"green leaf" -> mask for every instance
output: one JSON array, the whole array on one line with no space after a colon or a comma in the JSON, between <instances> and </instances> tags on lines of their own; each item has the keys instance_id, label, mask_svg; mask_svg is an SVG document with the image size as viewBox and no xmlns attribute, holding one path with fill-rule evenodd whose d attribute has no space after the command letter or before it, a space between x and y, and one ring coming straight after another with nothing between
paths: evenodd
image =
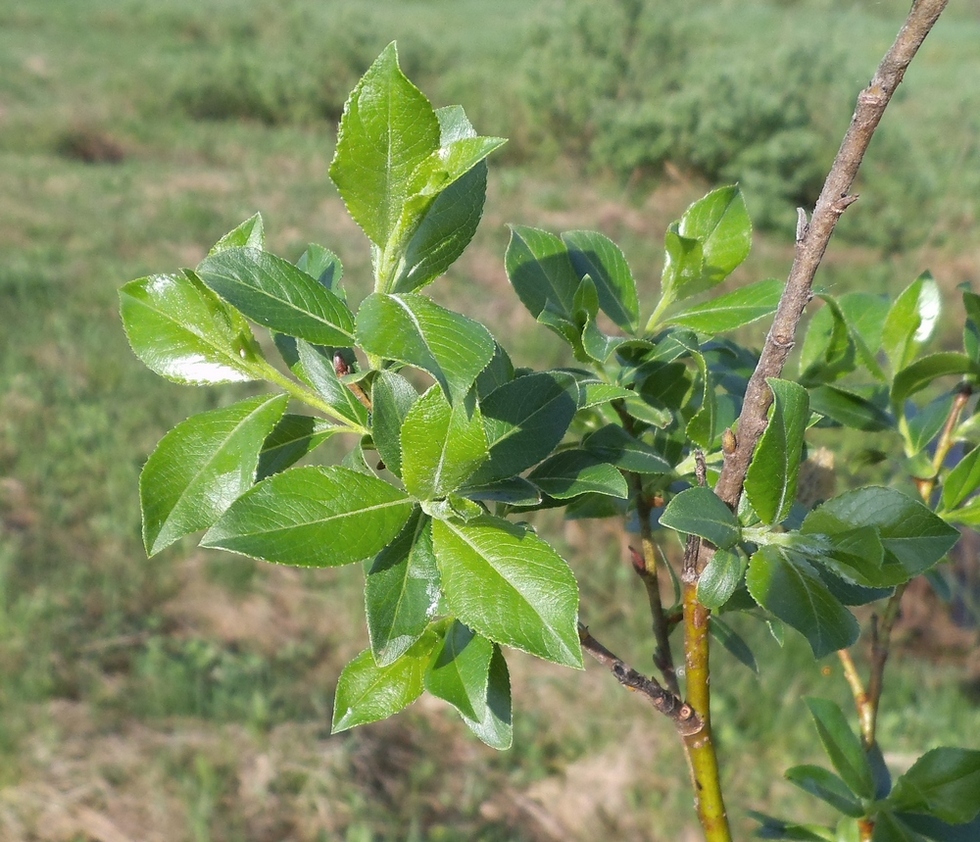
<instances>
[{"instance_id":1,"label":"green leaf","mask_svg":"<svg viewBox=\"0 0 980 842\"><path fill-rule=\"evenodd\" d=\"M263 443L255 479L260 480L282 471L294 464L318 446L337 431L337 427L319 418L305 415L286 414L279 421Z\"/></svg>"},{"instance_id":2,"label":"green leaf","mask_svg":"<svg viewBox=\"0 0 980 842\"><path fill-rule=\"evenodd\" d=\"M401 431L409 411L418 398L418 394L413 386L402 376L388 370L382 370L377 373L372 385L372 436L374 444L387 468L397 476L402 477L402 468Z\"/></svg>"},{"instance_id":3,"label":"green leaf","mask_svg":"<svg viewBox=\"0 0 980 842\"><path fill-rule=\"evenodd\" d=\"M614 384L605 383L597 380L586 379L579 382L578 409L585 409L618 400L635 397L635 393L631 390Z\"/></svg>"},{"instance_id":4,"label":"green leaf","mask_svg":"<svg viewBox=\"0 0 980 842\"><path fill-rule=\"evenodd\" d=\"M929 455L923 453L931 442L938 436L945 425L952 406L953 396L945 393L912 414L908 405L901 425L905 440L906 455L911 457L918 454ZM929 476L933 476L934 470L931 464L931 459L926 459L929 466Z\"/></svg>"},{"instance_id":5,"label":"green leaf","mask_svg":"<svg viewBox=\"0 0 980 842\"><path fill-rule=\"evenodd\" d=\"M885 296L871 293L852 292L840 296L837 301L857 351L864 365L876 380L884 382L887 378L878 361L877 356L880 348L884 324L889 310L889 301Z\"/></svg>"},{"instance_id":6,"label":"green leaf","mask_svg":"<svg viewBox=\"0 0 980 842\"><path fill-rule=\"evenodd\" d=\"M785 283L778 280L765 280L744 287L673 315L666 320L668 324L682 326L701 333L713 335L734 330L775 313Z\"/></svg>"},{"instance_id":7,"label":"green leaf","mask_svg":"<svg viewBox=\"0 0 980 842\"><path fill-rule=\"evenodd\" d=\"M263 250L265 242L263 221L261 214L257 213L223 236L209 251L209 256L213 255L228 248L245 247Z\"/></svg>"},{"instance_id":8,"label":"green leaf","mask_svg":"<svg viewBox=\"0 0 980 842\"><path fill-rule=\"evenodd\" d=\"M154 372L176 382L196 385L238 382L259 379L250 362L254 340L247 323L241 315L226 305L190 272L179 274L150 276L129 282L119 290L121 316L127 337L135 355Z\"/></svg>"},{"instance_id":9,"label":"green leaf","mask_svg":"<svg viewBox=\"0 0 980 842\"><path fill-rule=\"evenodd\" d=\"M952 352L941 352L923 357L895 375L891 390L891 400L897 414L901 411L907 398L926 387L938 378L946 376L975 375L980 372L980 368L964 354Z\"/></svg>"},{"instance_id":10,"label":"green leaf","mask_svg":"<svg viewBox=\"0 0 980 842\"><path fill-rule=\"evenodd\" d=\"M708 487L695 487L683 491L671 500L660 517L661 525L686 534L698 535L721 549L729 549L737 543L740 537L739 525L734 513Z\"/></svg>"},{"instance_id":11,"label":"green leaf","mask_svg":"<svg viewBox=\"0 0 980 842\"><path fill-rule=\"evenodd\" d=\"M392 292L410 292L423 287L444 273L463 252L475 233L483 213L487 185L488 165L481 161L468 172L448 186L427 206L412 233L402 248L391 289Z\"/></svg>"},{"instance_id":12,"label":"green leaf","mask_svg":"<svg viewBox=\"0 0 980 842\"><path fill-rule=\"evenodd\" d=\"M517 648L558 664L582 668L582 659L577 630L578 588L571 570L555 550L530 531L504 520L488 516L468 523L437 521L433 523L433 540L446 598L452 612L465 624L490 640Z\"/></svg>"},{"instance_id":13,"label":"green leaf","mask_svg":"<svg viewBox=\"0 0 980 842\"><path fill-rule=\"evenodd\" d=\"M588 275L595 285L600 307L618 326L630 334L636 331L639 314L639 306L635 282L626 259L619 247L611 240L600 233L589 231L570 231L562 234L561 238L567 246L570 260L581 279Z\"/></svg>"},{"instance_id":14,"label":"green leaf","mask_svg":"<svg viewBox=\"0 0 980 842\"><path fill-rule=\"evenodd\" d=\"M413 193L414 172L440 146L440 125L436 114L428 100L400 71L395 44L390 44L362 77L347 101L341 121L335 156L329 171L352 217L379 248L384 248L401 215L405 203Z\"/></svg>"},{"instance_id":15,"label":"green leaf","mask_svg":"<svg viewBox=\"0 0 980 842\"><path fill-rule=\"evenodd\" d=\"M917 760L913 766L897 780L889 800L896 809L916 813L926 813L953 824L961 824L973 820L980 812L980 751L960 748L941 747L931 750Z\"/></svg>"},{"instance_id":16,"label":"green leaf","mask_svg":"<svg viewBox=\"0 0 980 842\"><path fill-rule=\"evenodd\" d=\"M853 615L834 597L815 571L808 563L778 547L762 546L750 559L746 582L749 592L758 604L802 633L807 639L815 656L820 657L850 645L857 639L860 629Z\"/></svg>"},{"instance_id":17,"label":"green leaf","mask_svg":"<svg viewBox=\"0 0 980 842\"><path fill-rule=\"evenodd\" d=\"M472 500L500 503L515 506L535 506L542 502L542 494L536 486L522 477L514 476L479 485L473 485L467 484L462 493Z\"/></svg>"},{"instance_id":18,"label":"green leaf","mask_svg":"<svg viewBox=\"0 0 980 842\"><path fill-rule=\"evenodd\" d=\"M494 650L494 644L456 620L447 631L441 647L435 653L429 665L425 678L425 687L429 692L453 705L465 719L480 721L486 716L487 689L490 665Z\"/></svg>"},{"instance_id":19,"label":"green leaf","mask_svg":"<svg viewBox=\"0 0 980 842\"><path fill-rule=\"evenodd\" d=\"M559 237L541 230L523 226L511 226L511 235L505 257L506 271L517 295L532 315L538 319L546 312L570 323L574 322L574 299L581 280L570 259L568 249Z\"/></svg>"},{"instance_id":20,"label":"green leaf","mask_svg":"<svg viewBox=\"0 0 980 842\"><path fill-rule=\"evenodd\" d=\"M869 432L876 432L894 428L894 422L888 414L871 400L833 385L821 385L809 389L810 405L811 410L847 427Z\"/></svg>"},{"instance_id":21,"label":"green leaf","mask_svg":"<svg viewBox=\"0 0 980 842\"><path fill-rule=\"evenodd\" d=\"M809 401L806 389L796 383L770 378L767 382L773 394L773 402L769 412L769 421L752 458L745 480L745 491L751 504L764 523L769 524L779 523L787 517L795 499L805 431L809 417Z\"/></svg>"},{"instance_id":22,"label":"green leaf","mask_svg":"<svg viewBox=\"0 0 980 842\"><path fill-rule=\"evenodd\" d=\"M918 352L933 336L941 313L941 297L938 286L929 272L921 275L895 299L888 313L882 332L882 346L895 373L903 369L912 362Z\"/></svg>"},{"instance_id":23,"label":"green leaf","mask_svg":"<svg viewBox=\"0 0 980 842\"><path fill-rule=\"evenodd\" d=\"M901 819L889 810L882 810L876 815L872 842L924 842L922 837Z\"/></svg>"},{"instance_id":24,"label":"green leaf","mask_svg":"<svg viewBox=\"0 0 980 842\"><path fill-rule=\"evenodd\" d=\"M357 338L364 351L420 368L428 372L439 382L451 403L462 400L480 373L493 357L495 345L493 338L483 325L438 305L424 295L413 293L394 295L375 293L363 300L357 315Z\"/></svg>"},{"instance_id":25,"label":"green leaf","mask_svg":"<svg viewBox=\"0 0 980 842\"><path fill-rule=\"evenodd\" d=\"M669 475L673 473L673 467L656 449L626 432L624 428L617 424L609 424L588 436L582 443L586 450L605 462L620 469L643 475Z\"/></svg>"},{"instance_id":26,"label":"green leaf","mask_svg":"<svg viewBox=\"0 0 980 842\"><path fill-rule=\"evenodd\" d=\"M513 738L512 707L509 672L503 655L499 647L495 643L489 667L485 703L481 708L485 711L480 719L471 719L461 713L463 720L473 733L486 744L495 749L504 750L510 748Z\"/></svg>"},{"instance_id":27,"label":"green leaf","mask_svg":"<svg viewBox=\"0 0 980 842\"><path fill-rule=\"evenodd\" d=\"M625 499L629 493L626 481L620 471L585 450L570 449L558 452L540 464L528 475L528 479L549 496L555 499L563 500L589 493L595 493Z\"/></svg>"},{"instance_id":28,"label":"green leaf","mask_svg":"<svg viewBox=\"0 0 980 842\"><path fill-rule=\"evenodd\" d=\"M343 302L316 280L287 261L272 254L252 248L229 248L208 257L200 264L197 271L202 281L218 295L255 322L276 331L300 338L316 344L332 346L348 346L353 344L353 317Z\"/></svg>"},{"instance_id":29,"label":"green leaf","mask_svg":"<svg viewBox=\"0 0 980 842\"><path fill-rule=\"evenodd\" d=\"M920 814L908 813L900 813L896 817L906 826L928 838L937 842L976 842L980 837L980 816L966 823L956 825L943 822L933 817Z\"/></svg>"},{"instance_id":30,"label":"green leaf","mask_svg":"<svg viewBox=\"0 0 980 842\"><path fill-rule=\"evenodd\" d=\"M848 528L873 527L877 529L885 552L885 569L890 565L899 565L904 573L902 581L924 572L942 559L957 541L960 534L920 502L894 489L870 486L842 494L828 501L813 513L822 512L821 518L829 515Z\"/></svg>"},{"instance_id":31,"label":"green leaf","mask_svg":"<svg viewBox=\"0 0 980 842\"><path fill-rule=\"evenodd\" d=\"M863 806L840 777L821 767L810 765L802 765L791 768L785 772L786 778L805 791L827 802L839 812L855 818L861 818L866 814Z\"/></svg>"},{"instance_id":32,"label":"green leaf","mask_svg":"<svg viewBox=\"0 0 980 842\"><path fill-rule=\"evenodd\" d=\"M148 555L152 556L182 537L212 525L232 503L252 486L264 441L284 413L288 400L285 395L255 397L227 407L192 416L167 433L147 461L140 476L140 494L143 519L143 539Z\"/></svg>"},{"instance_id":33,"label":"green leaf","mask_svg":"<svg viewBox=\"0 0 980 842\"><path fill-rule=\"evenodd\" d=\"M751 224L742 195L737 185L716 189L691 205L682 216L676 232L681 238L698 240L704 261L698 278L687 281L679 279L676 298L682 299L711 288L722 282L748 255L751 245Z\"/></svg>"},{"instance_id":34,"label":"green leaf","mask_svg":"<svg viewBox=\"0 0 980 842\"><path fill-rule=\"evenodd\" d=\"M875 797L875 786L871 767L860 739L851 729L840 707L830 700L808 697L805 701L813 718L821 741L834 767L848 788L859 797L871 799Z\"/></svg>"},{"instance_id":35,"label":"green leaf","mask_svg":"<svg viewBox=\"0 0 980 842\"><path fill-rule=\"evenodd\" d=\"M696 289L703 276L704 258L702 243L697 239L682 236L679 232L679 223L675 223L670 226L665 234L665 257L661 280L661 302L658 306L658 310L667 304L694 294L686 290ZM651 330L654 325L653 318L646 329Z\"/></svg>"},{"instance_id":36,"label":"green leaf","mask_svg":"<svg viewBox=\"0 0 980 842\"><path fill-rule=\"evenodd\" d=\"M297 268L312 277L328 290L338 296L341 300L345 300L345 294L340 284L343 274L343 267L338 257L331 251L321 246L311 243L296 263Z\"/></svg>"},{"instance_id":37,"label":"green leaf","mask_svg":"<svg viewBox=\"0 0 980 842\"><path fill-rule=\"evenodd\" d=\"M238 499L211 528L205 536L201 545L224 549L273 562L313 567L336 566L354 562L376 554L398 534L412 512L412 502L400 491L382 480L347 468L311 466L291 469L264 480Z\"/></svg>"},{"instance_id":38,"label":"green leaf","mask_svg":"<svg viewBox=\"0 0 980 842\"><path fill-rule=\"evenodd\" d=\"M890 587L905 581L907 574L896 564L883 569L884 549L879 530L873 526L855 526L837 517L832 507L821 506L809 513L801 526L801 534L816 537L822 544L814 560L848 582L866 587Z\"/></svg>"},{"instance_id":39,"label":"green leaf","mask_svg":"<svg viewBox=\"0 0 980 842\"><path fill-rule=\"evenodd\" d=\"M427 501L443 498L458 488L488 457L487 440L479 408L468 408L463 401L451 406L439 386L433 386L415 402L407 414L401 433L402 474L406 489L418 499Z\"/></svg>"},{"instance_id":40,"label":"green leaf","mask_svg":"<svg viewBox=\"0 0 980 842\"><path fill-rule=\"evenodd\" d=\"M546 458L562 440L577 410L576 400L577 390L574 380L566 374L542 372L524 376L507 383L490 393L481 404L489 448L489 461L475 474L472 483L479 484L517 474Z\"/></svg>"},{"instance_id":41,"label":"green leaf","mask_svg":"<svg viewBox=\"0 0 980 842\"><path fill-rule=\"evenodd\" d=\"M980 448L974 448L951 470L944 480L942 490L942 506L946 511L954 509L977 491L980 486Z\"/></svg>"},{"instance_id":42,"label":"green leaf","mask_svg":"<svg viewBox=\"0 0 980 842\"><path fill-rule=\"evenodd\" d=\"M341 379L336 372L334 360L325 355L320 349L302 340L296 340L299 368L299 373L338 414L361 428L367 427L368 419L368 410Z\"/></svg>"},{"instance_id":43,"label":"green leaf","mask_svg":"<svg viewBox=\"0 0 980 842\"><path fill-rule=\"evenodd\" d=\"M711 560L705 567L697 583L697 600L706 607L713 610L719 608L729 600L742 578L745 568L744 562L738 553L726 550L716 549Z\"/></svg>"},{"instance_id":44,"label":"green leaf","mask_svg":"<svg viewBox=\"0 0 980 842\"><path fill-rule=\"evenodd\" d=\"M431 522L417 507L398 536L366 566L365 603L368 630L375 661L378 666L387 666L399 658L421 637L437 610L441 594L439 573L432 547Z\"/></svg>"},{"instance_id":45,"label":"green leaf","mask_svg":"<svg viewBox=\"0 0 980 842\"><path fill-rule=\"evenodd\" d=\"M338 733L353 727L388 718L414 702L423 693L425 669L438 642L438 635L429 632L413 645L402 657L388 665L381 666L376 663L370 649L363 651L346 666L340 676L335 696L331 732Z\"/></svg>"}]
</instances>

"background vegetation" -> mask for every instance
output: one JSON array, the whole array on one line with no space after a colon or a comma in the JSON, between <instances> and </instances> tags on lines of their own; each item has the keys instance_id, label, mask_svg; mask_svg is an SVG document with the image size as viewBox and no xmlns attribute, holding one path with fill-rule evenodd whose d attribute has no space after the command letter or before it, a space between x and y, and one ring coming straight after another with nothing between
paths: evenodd
<instances>
[{"instance_id":1,"label":"background vegetation","mask_svg":"<svg viewBox=\"0 0 980 842\"><path fill-rule=\"evenodd\" d=\"M529 323L507 286L502 264L506 220L559 229L596 227L622 244L638 278L655 284L664 227L711 182L740 179L761 234L741 280L786 275L795 204L811 202L861 88L904 14L907 1L707 2L692 10L661 0L444 2L145 0L5 0L0 18L0 837L13 840L560 839L566 827L584 839L635 831L635 838L679 840L692 829L682 759L671 734L597 669L581 676L511 658L518 718L514 751L499 756L473 740L441 709L419 705L397 720L328 739L330 701L339 667L364 645L356 570L296 571L179 547L148 563L140 545L136 480L140 466L163 432L189 413L242 398L242 389L200 390L170 385L143 368L127 349L116 311L115 289L129 278L198 260L221 234L261 208L275 251L298 254L311 240L333 247L367 291L362 234L347 220L325 172L345 94L386 42L398 37L403 67L440 104L462 102L480 132L512 138L492 170L487 213L479 236L442 288L448 305L479 315L529 361L562 363L563 351ZM928 266L947 291L980 277L980 90L980 11L952 7L927 42L866 161L861 202L847 214L818 284L875 292L898 289ZM801 817L813 806L771 777L770 769L817 758L800 695L848 698L834 661L808 669L794 638L778 649L764 628L746 628L766 667L759 678L731 660L715 688L722 751L735 801ZM881 724L882 742L899 753L972 738L980 719L962 664L972 635L941 625L942 637L920 638L912 621L904 637L919 650L895 661ZM611 643L647 633L622 535L615 528L543 525L563 530L592 621L619 628ZM430 757L454 758L447 775Z\"/></svg>"}]
</instances>

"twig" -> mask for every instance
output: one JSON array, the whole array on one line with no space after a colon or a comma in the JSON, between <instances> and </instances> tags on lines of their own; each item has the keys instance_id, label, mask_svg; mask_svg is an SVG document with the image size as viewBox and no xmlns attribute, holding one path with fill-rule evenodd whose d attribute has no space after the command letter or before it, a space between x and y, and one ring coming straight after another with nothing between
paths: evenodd
<instances>
[{"instance_id":1,"label":"twig","mask_svg":"<svg viewBox=\"0 0 980 842\"><path fill-rule=\"evenodd\" d=\"M843 669L845 677L851 689L860 723L862 735L862 741L867 749L874 743L874 712L853 658L849 649L840 649L837 653Z\"/></svg>"},{"instance_id":2,"label":"twig","mask_svg":"<svg viewBox=\"0 0 980 842\"><path fill-rule=\"evenodd\" d=\"M907 587L907 583L898 586L888 601L881 617L873 615L871 625L871 670L868 685L868 704L871 710L870 728L865 736L870 746L876 741L876 723L883 687L884 670L890 651L891 632L899 616L901 600Z\"/></svg>"},{"instance_id":3,"label":"twig","mask_svg":"<svg viewBox=\"0 0 980 842\"><path fill-rule=\"evenodd\" d=\"M779 376L790 352L804 308L812 296L812 283L839 217L855 199L849 192L875 130L895 90L901 81L909 64L949 0L915 0L905 22L894 43L882 60L869 86L860 93L852 120L809 222L799 221L795 257L780 303L757 366L748 385L738 425L738 440L734 452L727 455L715 492L734 509L738 503L751 457L767 423L767 411L772 400L766 379Z\"/></svg>"},{"instance_id":4,"label":"twig","mask_svg":"<svg viewBox=\"0 0 980 842\"><path fill-rule=\"evenodd\" d=\"M600 643L592 636L587 627L580 623L578 627L580 641L584 649L600 663L607 667L622 685L641 694L652 704L654 708L668 717L682 737L687 738L700 732L704 725L700 718L689 704L685 703L681 698L665 689L654 679L644 676L625 663Z\"/></svg>"}]
</instances>

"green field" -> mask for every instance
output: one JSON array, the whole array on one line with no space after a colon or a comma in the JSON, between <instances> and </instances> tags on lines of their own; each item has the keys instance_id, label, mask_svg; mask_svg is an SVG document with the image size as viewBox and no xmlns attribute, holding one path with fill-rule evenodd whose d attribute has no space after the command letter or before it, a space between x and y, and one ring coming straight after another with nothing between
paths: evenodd
<instances>
[{"instance_id":1,"label":"green field","mask_svg":"<svg viewBox=\"0 0 980 842\"><path fill-rule=\"evenodd\" d=\"M197 264L217 238L259 209L265 217L271 251L298 256L310 241L338 252L355 301L370 287L367 245L326 176L344 94L386 43L398 38L403 66L437 104L463 103L480 133L512 138L492 168L484 227L435 294L443 303L482 319L516 352L515 363L562 364L566 353L520 309L502 267L509 220L557 230L596 228L621 243L641 283L657 284L664 227L710 184L696 156L626 167L603 153L641 135L603 132L591 109L582 124L608 144L590 147L541 114L542 95L561 105L563 73L579 69L579 55L558 50L580 7L572 3L457 0L243 0L3 0L0 4L0 840L203 841L615 839L683 841L695 830L684 761L670 729L598 668L574 675L513 652L516 748L499 755L473 739L448 710L426 700L389 722L329 737L331 699L338 672L365 644L358 569L304 571L268 566L182 544L147 562L140 539L137 480L142 463L166 430L191 413L240 399L244 388L194 389L167 383L142 367L128 349L117 314L116 288L133 277ZM980 280L980 9L955 3L927 42L882 130L819 283L842 290L896 291L930 267L956 310L955 286ZM908 6L907 0L711 1L684 17L685 31L737 85L760 79L758 67L795 67L794 54L770 56L773 33L841 62L840 74L808 90L816 149L825 156ZM802 817L821 814L778 775L788 765L819 760L801 698L809 693L848 700L836 660L809 665L800 639L779 648L762 625L743 628L765 667L759 678L722 653L714 685L717 723L735 827L748 836L747 807ZM886 693L880 739L896 766L944 741L976 746L980 709L967 692L961 638L950 635L897 658ZM643 669L652 646L620 527L610 521L584 527L542 519L579 574L588 622ZM791 256L793 205L763 197L764 173L745 179L747 203L771 219L739 280L785 276ZM665 55L629 58L635 72L684 76ZM615 96L607 94L604 115L617 117Z\"/></svg>"}]
</instances>

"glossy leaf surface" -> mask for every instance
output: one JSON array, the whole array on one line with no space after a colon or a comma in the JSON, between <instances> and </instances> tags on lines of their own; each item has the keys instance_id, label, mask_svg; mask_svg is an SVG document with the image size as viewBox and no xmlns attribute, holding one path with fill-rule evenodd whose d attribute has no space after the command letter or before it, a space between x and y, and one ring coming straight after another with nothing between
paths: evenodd
<instances>
[{"instance_id":1,"label":"glossy leaf surface","mask_svg":"<svg viewBox=\"0 0 980 842\"><path fill-rule=\"evenodd\" d=\"M453 613L468 626L493 641L514 647L559 664L581 668L582 661L577 629L578 589L570 568L555 550L527 529L497 518L487 517L468 523L437 521L433 525L433 540L446 598Z\"/></svg>"},{"instance_id":2,"label":"glossy leaf surface","mask_svg":"<svg viewBox=\"0 0 980 842\"><path fill-rule=\"evenodd\" d=\"M431 522L417 508L398 536L366 566L365 601L368 631L375 660L379 666L387 666L405 653L422 635L436 611L440 597L440 577L432 547Z\"/></svg>"},{"instance_id":3,"label":"glossy leaf surface","mask_svg":"<svg viewBox=\"0 0 980 842\"><path fill-rule=\"evenodd\" d=\"M461 714L464 722L477 737L492 748L503 750L510 748L513 740L512 705L509 671L500 647L494 644L488 672L485 703L482 707L483 715L478 719L473 719Z\"/></svg>"},{"instance_id":4,"label":"glossy leaf surface","mask_svg":"<svg viewBox=\"0 0 980 842\"><path fill-rule=\"evenodd\" d=\"M821 741L834 767L847 787L858 796L865 798L872 798L876 795L872 770L861 741L851 728L839 706L829 700L811 697L805 700L812 716Z\"/></svg>"},{"instance_id":5,"label":"glossy leaf surface","mask_svg":"<svg viewBox=\"0 0 980 842\"><path fill-rule=\"evenodd\" d=\"M586 451L573 449L560 451L537 466L527 477L531 482L552 498L562 500L588 493L593 493L626 499L628 492L626 481L619 470Z\"/></svg>"},{"instance_id":6,"label":"glossy leaf surface","mask_svg":"<svg viewBox=\"0 0 980 842\"><path fill-rule=\"evenodd\" d=\"M494 649L494 644L471 630L457 620L452 623L446 633L441 646L434 655L425 676L425 686L430 693L450 703L466 718L480 722L486 714L487 689L490 664Z\"/></svg>"},{"instance_id":7,"label":"glossy leaf surface","mask_svg":"<svg viewBox=\"0 0 980 842\"><path fill-rule=\"evenodd\" d=\"M337 428L321 419L305 415L285 414L279 421L263 443L256 474L256 480L262 480L291 466L313 450L333 434Z\"/></svg>"},{"instance_id":8,"label":"glossy leaf surface","mask_svg":"<svg viewBox=\"0 0 980 842\"><path fill-rule=\"evenodd\" d=\"M411 513L412 503L402 492L380 479L343 467L311 467L291 469L264 480L235 502L205 536L201 545L224 549L272 562L318 567L348 564L376 554L398 534Z\"/></svg>"},{"instance_id":9,"label":"glossy leaf surface","mask_svg":"<svg viewBox=\"0 0 980 842\"><path fill-rule=\"evenodd\" d=\"M245 318L221 301L191 273L155 275L135 280L122 287L119 294L121 315L126 333L134 354L154 372L175 382L199 385L247 381L258 377L249 364L248 350L253 340Z\"/></svg>"},{"instance_id":10,"label":"glossy leaf surface","mask_svg":"<svg viewBox=\"0 0 980 842\"><path fill-rule=\"evenodd\" d=\"M768 424L754 454L746 476L745 491L753 507L764 523L771 524L781 522L788 514L795 499L804 435L809 417L809 402L807 391L796 383L770 378L768 383L773 395Z\"/></svg>"},{"instance_id":11,"label":"glossy leaf surface","mask_svg":"<svg viewBox=\"0 0 980 842\"><path fill-rule=\"evenodd\" d=\"M495 344L488 330L481 324L436 304L424 295L413 293L394 295L376 293L366 297L357 314L357 339L365 351L417 367L429 372L440 384L451 402L462 400L480 373L493 357Z\"/></svg>"},{"instance_id":12,"label":"glossy leaf surface","mask_svg":"<svg viewBox=\"0 0 980 842\"><path fill-rule=\"evenodd\" d=\"M412 406L419 397L415 389L404 377L388 370L382 370L377 373L372 385L372 435L374 443L387 468L397 476L401 476L402 471L401 434L404 422Z\"/></svg>"},{"instance_id":13,"label":"glossy leaf surface","mask_svg":"<svg viewBox=\"0 0 980 842\"><path fill-rule=\"evenodd\" d=\"M330 168L330 173L352 217L378 247L383 248L400 217L404 204L413 193L413 176L417 168L440 146L440 123L429 101L400 71L395 44L390 44L364 75L348 99L341 122L335 156Z\"/></svg>"},{"instance_id":14,"label":"glossy leaf surface","mask_svg":"<svg viewBox=\"0 0 980 842\"><path fill-rule=\"evenodd\" d=\"M407 490L419 500L433 500L445 497L460 486L488 456L487 442L482 416L478 408L468 408L462 401L451 406L439 386L433 386L413 404L407 415L401 432L402 476Z\"/></svg>"},{"instance_id":15,"label":"glossy leaf surface","mask_svg":"<svg viewBox=\"0 0 980 842\"><path fill-rule=\"evenodd\" d=\"M942 747L927 752L903 775L897 780L889 800L897 809L912 812L929 814L949 823L965 823L975 818L980 811L980 751L957 748Z\"/></svg>"},{"instance_id":16,"label":"glossy leaf surface","mask_svg":"<svg viewBox=\"0 0 980 842\"><path fill-rule=\"evenodd\" d=\"M529 311L537 319L544 311L568 322L573 322L575 294L581 280L570 259L567 246L559 237L538 229L521 226L511 226L511 236L505 257L505 263L508 275L516 293Z\"/></svg>"},{"instance_id":17,"label":"glossy leaf surface","mask_svg":"<svg viewBox=\"0 0 980 842\"><path fill-rule=\"evenodd\" d=\"M414 644L401 658L385 666L378 666L370 650L363 651L346 666L340 676L336 690L331 731L337 733L353 727L388 718L414 702L423 692L425 670L439 637L430 633Z\"/></svg>"},{"instance_id":18,"label":"glossy leaf surface","mask_svg":"<svg viewBox=\"0 0 980 842\"><path fill-rule=\"evenodd\" d=\"M198 414L184 421L166 434L146 463L140 477L140 494L143 517L143 539L148 555L153 555L182 537L212 525L231 504L252 486L263 444L283 414L288 400L285 395L256 397L228 407Z\"/></svg>"},{"instance_id":19,"label":"glossy leaf surface","mask_svg":"<svg viewBox=\"0 0 980 842\"><path fill-rule=\"evenodd\" d=\"M330 346L347 346L353 344L353 317L343 302L316 280L287 261L270 253L251 248L229 248L205 258L196 270L203 282L252 321L276 331L300 338L312 343Z\"/></svg>"},{"instance_id":20,"label":"glossy leaf surface","mask_svg":"<svg viewBox=\"0 0 980 842\"><path fill-rule=\"evenodd\" d=\"M738 523L734 514L714 493L711 489L704 487L694 487L681 492L670 501L659 519L661 524L682 533L700 536L718 547L725 549L732 547L739 540L740 534Z\"/></svg>"},{"instance_id":21,"label":"glossy leaf surface","mask_svg":"<svg viewBox=\"0 0 980 842\"><path fill-rule=\"evenodd\" d=\"M263 249L265 243L263 218L257 213L250 218L237 226L221 238L209 251L209 256L229 248L244 247L258 249Z\"/></svg>"},{"instance_id":22,"label":"glossy leaf surface","mask_svg":"<svg viewBox=\"0 0 980 842\"><path fill-rule=\"evenodd\" d=\"M636 329L639 312L639 306L635 282L625 257L619 247L604 235L591 231L570 231L562 234L561 238L568 248L570 261L581 279L588 275L595 285L599 306L619 327L632 334Z\"/></svg>"},{"instance_id":23,"label":"glossy leaf surface","mask_svg":"<svg viewBox=\"0 0 980 842\"><path fill-rule=\"evenodd\" d=\"M706 302L670 316L667 323L685 327L700 333L713 334L731 331L774 313L785 283L777 280L766 280L745 286L724 295L718 296Z\"/></svg>"}]
</instances>

